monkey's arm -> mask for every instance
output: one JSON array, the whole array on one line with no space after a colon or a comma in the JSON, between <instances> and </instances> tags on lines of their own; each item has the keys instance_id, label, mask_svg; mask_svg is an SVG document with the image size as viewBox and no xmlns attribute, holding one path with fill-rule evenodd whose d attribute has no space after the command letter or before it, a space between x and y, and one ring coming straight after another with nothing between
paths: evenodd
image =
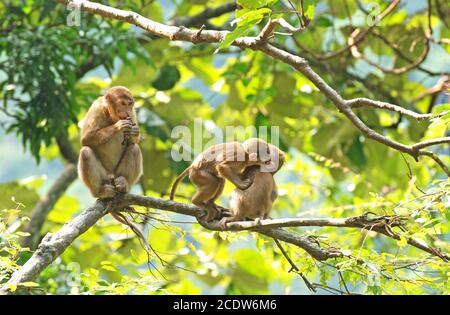
<instances>
[{"instance_id":1,"label":"monkey's arm","mask_svg":"<svg viewBox=\"0 0 450 315\"><path fill-rule=\"evenodd\" d=\"M240 174L240 179L244 181L246 180L250 180L251 183L253 183L256 174L261 171L261 166L259 165L252 165L248 167Z\"/></svg>"},{"instance_id":2,"label":"monkey's arm","mask_svg":"<svg viewBox=\"0 0 450 315\"><path fill-rule=\"evenodd\" d=\"M227 164L227 161L225 161L217 165L217 170L220 175L231 182L238 188L242 190L246 190L247 189L251 186L253 182L253 178L250 177L243 179L234 171L234 169ZM255 174L254 172L253 175Z\"/></svg>"},{"instance_id":3,"label":"monkey's arm","mask_svg":"<svg viewBox=\"0 0 450 315\"><path fill-rule=\"evenodd\" d=\"M84 146L97 146L105 143L106 142L113 136L119 132L119 130L115 125L111 125L104 128L99 129L95 130L86 130L82 135L81 140L81 144Z\"/></svg>"}]
</instances>

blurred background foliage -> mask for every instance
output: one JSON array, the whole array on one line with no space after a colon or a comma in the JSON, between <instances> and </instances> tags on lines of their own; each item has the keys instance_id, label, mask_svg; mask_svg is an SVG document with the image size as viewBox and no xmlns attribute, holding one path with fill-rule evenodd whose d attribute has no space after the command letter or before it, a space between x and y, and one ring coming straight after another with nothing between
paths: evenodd
<instances>
[{"instance_id":1,"label":"blurred background foliage","mask_svg":"<svg viewBox=\"0 0 450 315\"><path fill-rule=\"evenodd\" d=\"M288 152L289 161L276 176L280 192L271 217L346 217L370 211L379 214L413 214L408 226L411 235L449 251L449 218L448 179L432 160L423 158L417 163L411 158L365 137L301 74L262 53L229 46L234 36L256 35L269 16L281 16L296 26L298 18L286 1L239 1L240 8L188 26L235 30L221 45L181 43L153 37L126 23L82 13L79 26L67 26L68 9L49 0L5 0L0 5L0 162L0 257L0 284L32 254L18 244L27 216L67 163L58 146L58 139L66 139L79 152L79 123L92 102L107 88L114 85L126 85L134 94L143 136L144 177L132 192L165 198L175 177L187 166L188 162L174 162L171 156L172 145L178 140L171 137L172 128L185 125L193 132L196 118L200 118L207 142L209 131L227 126L280 126L280 148ZM68 293L227 294L310 293L298 275L288 272L290 267L272 241L247 232L231 233L205 231L188 218L149 208L153 218L146 225L150 243L168 264L163 264L155 257L149 257L158 268L149 268L146 254L131 231L107 216L77 240L29 286L31 292ZM419 98L450 70L450 46L439 43L439 39L450 37L448 10L445 1L436 1L431 16L433 35L428 56L419 68L400 74L386 73L364 61L355 59L347 52L326 60L316 56L342 48L354 27L366 27L367 8L387 6L388 1L306 1L305 13L311 21L306 30L293 36L275 35L273 42L308 59L312 67L345 98L366 97L390 102L420 112L435 112L448 107L448 96L443 93ZM318 293L334 292L329 287L344 291L344 281L351 292L376 294L387 293L450 293L450 271L447 264L399 241L356 229L322 228L301 228L297 232L319 236L321 242L344 249L367 262L361 265L352 258L319 263L297 248L289 247L288 251L301 270L311 280L324 286ZM373 29L415 61L427 45L417 37L427 29L427 1L401 1L400 6ZM366 108L357 110L358 116L375 130L400 142L407 143L448 135L448 118L421 123L389 113ZM156 21L174 24L204 11L206 7L217 8L230 2L219 0L123 0L119 1L98 1L114 7L133 10ZM94 201L86 189L77 179L54 206L41 230L41 234L55 230ZM389 68L408 65L374 33L359 45L359 50L372 61ZM179 190L178 200L187 203L195 188L186 181ZM448 145L436 149L446 164L450 161ZM228 184L219 203L226 205L232 186ZM237 16L242 18L236 26L229 25ZM239 132L239 140L249 136Z\"/></svg>"}]
</instances>

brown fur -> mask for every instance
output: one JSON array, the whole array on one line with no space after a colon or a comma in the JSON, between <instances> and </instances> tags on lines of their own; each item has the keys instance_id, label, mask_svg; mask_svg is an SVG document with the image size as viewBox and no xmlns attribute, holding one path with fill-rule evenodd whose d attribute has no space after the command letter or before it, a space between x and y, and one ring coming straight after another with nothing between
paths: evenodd
<instances>
[{"instance_id":1,"label":"brown fur","mask_svg":"<svg viewBox=\"0 0 450 315\"><path fill-rule=\"evenodd\" d=\"M188 174L191 181L198 189L196 193L192 198L192 203L206 211L205 221L209 221L218 217L223 208L215 204L215 200L220 196L223 190L226 178L230 181L238 188L242 190L246 190L252 185L255 172L243 173L246 168L253 165L263 165L272 162L270 158L266 161L262 161L259 157L259 152L256 148L261 148L272 155L282 151L260 139L250 139L242 144L238 142L232 142L215 145L207 149L198 156L188 168L177 177L172 187L169 199L173 200L178 183ZM284 163L284 153L279 155Z\"/></svg>"},{"instance_id":2,"label":"brown fur","mask_svg":"<svg viewBox=\"0 0 450 315\"><path fill-rule=\"evenodd\" d=\"M277 188L272 173L260 171L260 166L250 166L244 172L243 176L253 176L254 180L252 185L246 190L237 189L233 190L230 198L229 209L231 213L231 217L223 217L219 224L223 228L225 228L227 223L230 222L239 221L247 219L264 219L268 217L272 207L273 203L277 197Z\"/></svg>"},{"instance_id":3,"label":"brown fur","mask_svg":"<svg viewBox=\"0 0 450 315\"><path fill-rule=\"evenodd\" d=\"M81 148L78 166L79 175L91 192L94 197L103 198L113 197L119 192L128 192L133 184L137 182L142 173L142 156L139 146L140 136L138 124L134 107L134 98L127 88L118 86L108 90L105 96L98 98L91 106L86 115L81 132Z\"/></svg>"}]
</instances>

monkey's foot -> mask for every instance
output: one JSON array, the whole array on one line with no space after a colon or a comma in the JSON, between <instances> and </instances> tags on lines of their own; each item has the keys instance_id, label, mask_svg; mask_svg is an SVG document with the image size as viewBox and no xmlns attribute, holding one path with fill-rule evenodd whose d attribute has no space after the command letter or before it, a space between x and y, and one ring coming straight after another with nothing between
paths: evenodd
<instances>
[{"instance_id":1,"label":"monkey's foot","mask_svg":"<svg viewBox=\"0 0 450 315\"><path fill-rule=\"evenodd\" d=\"M104 184L100 189L99 191L98 198L103 199L107 198L111 198L115 196L116 195L116 191L114 187L114 186L108 184Z\"/></svg>"},{"instance_id":2,"label":"monkey's foot","mask_svg":"<svg viewBox=\"0 0 450 315\"><path fill-rule=\"evenodd\" d=\"M120 176L114 179L114 183L115 189L119 192L125 193L129 191L129 186L127 180L122 176Z\"/></svg>"},{"instance_id":3,"label":"monkey's foot","mask_svg":"<svg viewBox=\"0 0 450 315\"><path fill-rule=\"evenodd\" d=\"M222 230L226 229L227 225L227 223L236 221L237 220L233 217L225 217L220 220L219 225Z\"/></svg>"},{"instance_id":4,"label":"monkey's foot","mask_svg":"<svg viewBox=\"0 0 450 315\"><path fill-rule=\"evenodd\" d=\"M228 213L230 212L229 209L226 208L219 205L215 205L216 210L217 210L220 215L220 217L222 217L224 213Z\"/></svg>"},{"instance_id":5,"label":"monkey's foot","mask_svg":"<svg viewBox=\"0 0 450 315\"><path fill-rule=\"evenodd\" d=\"M217 218L219 218L218 217L220 213L215 207L211 207L213 208L203 208L203 211L204 209L206 213L202 218L203 221L209 222Z\"/></svg>"}]
</instances>

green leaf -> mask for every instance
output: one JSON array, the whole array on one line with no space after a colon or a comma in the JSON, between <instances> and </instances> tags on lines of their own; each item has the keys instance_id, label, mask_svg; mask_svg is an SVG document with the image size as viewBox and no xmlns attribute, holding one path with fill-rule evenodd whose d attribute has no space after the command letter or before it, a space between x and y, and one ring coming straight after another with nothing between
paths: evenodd
<instances>
[{"instance_id":1,"label":"green leaf","mask_svg":"<svg viewBox=\"0 0 450 315\"><path fill-rule=\"evenodd\" d=\"M29 281L30 282L26 282L20 283L21 286L28 287L39 287L39 284L38 283Z\"/></svg>"},{"instance_id":2,"label":"green leaf","mask_svg":"<svg viewBox=\"0 0 450 315\"><path fill-rule=\"evenodd\" d=\"M236 251L234 255L235 261L239 268L247 273L259 278L266 278L269 273L270 275L270 270L267 265L263 256L257 251L249 249L241 249Z\"/></svg>"},{"instance_id":3,"label":"green leaf","mask_svg":"<svg viewBox=\"0 0 450 315\"><path fill-rule=\"evenodd\" d=\"M152 86L156 89L162 91L168 90L173 88L178 81L179 81L181 76L180 72L176 66L172 65L164 65L164 66L160 68L159 72L157 73L156 77L152 83Z\"/></svg>"},{"instance_id":4,"label":"green leaf","mask_svg":"<svg viewBox=\"0 0 450 315\"><path fill-rule=\"evenodd\" d=\"M252 27L251 25L245 25L241 27L238 27L234 30L226 35L223 41L220 43L216 52L221 49L225 49L229 47L237 38L242 37L249 33Z\"/></svg>"},{"instance_id":5,"label":"green leaf","mask_svg":"<svg viewBox=\"0 0 450 315\"><path fill-rule=\"evenodd\" d=\"M354 139L352 144L348 150L347 149L346 155L350 160L351 162L357 166L357 167L362 168L367 164L367 158L365 155L363 148L363 144L360 139L360 136L356 136Z\"/></svg>"},{"instance_id":6,"label":"green leaf","mask_svg":"<svg viewBox=\"0 0 450 315\"><path fill-rule=\"evenodd\" d=\"M321 27L329 27L333 26L333 22L329 19L327 17L321 16L315 21L315 25Z\"/></svg>"},{"instance_id":7,"label":"green leaf","mask_svg":"<svg viewBox=\"0 0 450 315\"><path fill-rule=\"evenodd\" d=\"M308 5L308 6L305 12L305 16L307 16L311 21L314 17L315 11L315 6L313 5Z\"/></svg>"},{"instance_id":8,"label":"green leaf","mask_svg":"<svg viewBox=\"0 0 450 315\"><path fill-rule=\"evenodd\" d=\"M236 3L244 8L255 9L259 8L267 4L265 0L237 0Z\"/></svg>"}]
</instances>

